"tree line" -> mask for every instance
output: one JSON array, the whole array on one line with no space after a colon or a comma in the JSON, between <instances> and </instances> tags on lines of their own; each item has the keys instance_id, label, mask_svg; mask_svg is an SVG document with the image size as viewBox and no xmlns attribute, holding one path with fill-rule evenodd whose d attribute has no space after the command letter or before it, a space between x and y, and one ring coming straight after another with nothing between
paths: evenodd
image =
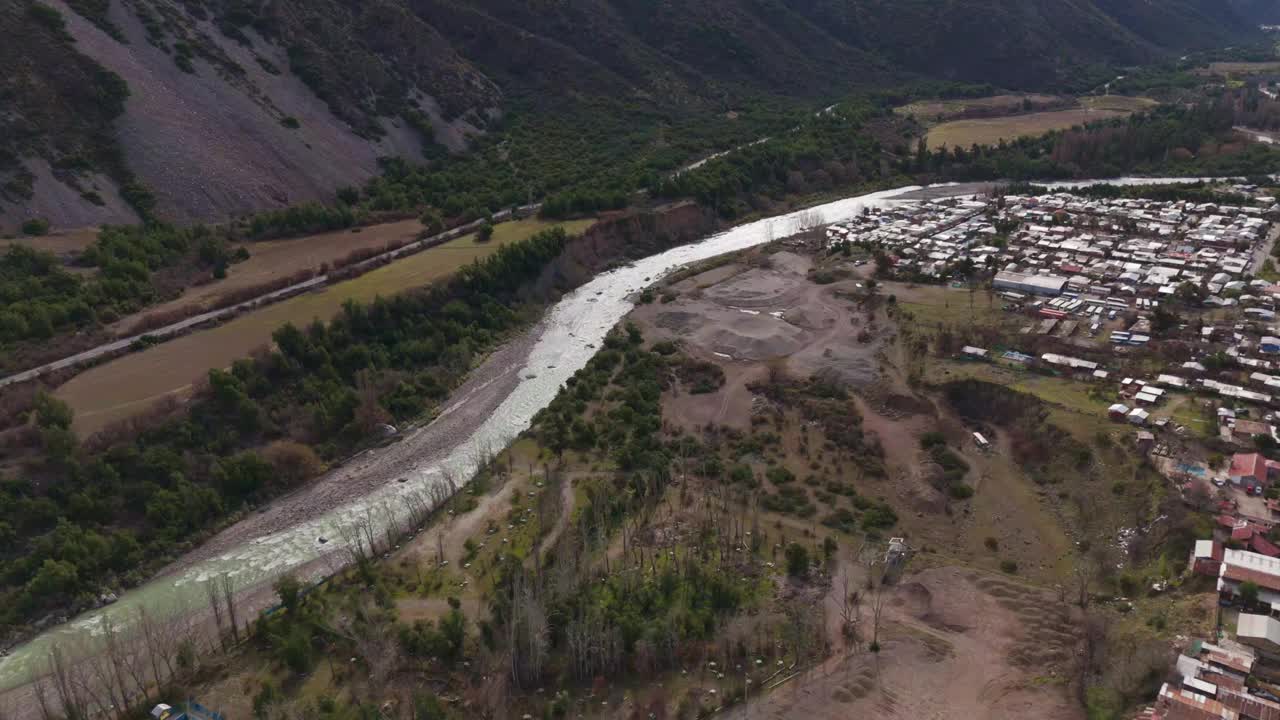
<instances>
[{"instance_id":1,"label":"tree line","mask_svg":"<svg viewBox=\"0 0 1280 720\"><path fill-rule=\"evenodd\" d=\"M72 414L64 404L42 395L31 410L25 440L36 447L40 458L0 481L0 624L14 627L54 608L85 604L105 588L136 584L167 555L182 549L242 508L262 503L319 473L325 462L353 451L384 426L428 415L466 375L478 357L538 315L540 298L525 290L563 252L569 239L558 227L504 248L464 269L446 283L365 304L348 303L330 323L315 322L304 328L287 325L274 334L276 350L237 361L231 369L211 371L207 385L184 410L162 414L149 423L79 442L70 429Z\"/></svg>"}]
</instances>

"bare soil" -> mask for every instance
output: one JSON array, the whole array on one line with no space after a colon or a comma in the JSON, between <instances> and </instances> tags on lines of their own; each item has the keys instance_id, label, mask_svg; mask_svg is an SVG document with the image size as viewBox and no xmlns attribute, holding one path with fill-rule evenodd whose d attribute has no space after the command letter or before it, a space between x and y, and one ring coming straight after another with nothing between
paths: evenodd
<instances>
[{"instance_id":1,"label":"bare soil","mask_svg":"<svg viewBox=\"0 0 1280 720\"><path fill-rule=\"evenodd\" d=\"M888 588L878 654L863 649L844 652L759 699L725 713L728 718L887 718L944 720L1012 719L1077 720L1084 712L1070 696L1069 669L1075 646L1070 609L1039 589L986 573L955 567L941 567L917 573ZM871 621L869 607L863 607L861 625L866 636Z\"/></svg>"},{"instance_id":2,"label":"bare soil","mask_svg":"<svg viewBox=\"0 0 1280 720\"><path fill-rule=\"evenodd\" d=\"M809 258L785 251L763 256L760 266L727 265L688 279L672 288L680 292L674 301L640 306L631 317L656 338L679 341L691 355L729 367L752 369L782 361L801 375L824 369L833 369L852 386L865 386L877 380L876 342L858 342L856 328L867 321L850 301L836 297L836 292L850 289L842 285L820 285L806 277L813 264ZM753 372L737 371L735 380L753 376ZM743 407L740 396L735 407Z\"/></svg>"}]
</instances>

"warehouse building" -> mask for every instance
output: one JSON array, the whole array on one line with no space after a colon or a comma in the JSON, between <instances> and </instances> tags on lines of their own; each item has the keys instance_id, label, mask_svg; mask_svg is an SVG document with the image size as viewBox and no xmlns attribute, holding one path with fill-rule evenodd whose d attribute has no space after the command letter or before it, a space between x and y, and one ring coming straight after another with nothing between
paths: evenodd
<instances>
[{"instance_id":1,"label":"warehouse building","mask_svg":"<svg viewBox=\"0 0 1280 720\"><path fill-rule=\"evenodd\" d=\"M997 274L994 279L993 286L997 291L1005 290L1045 296L1057 296L1062 293L1068 281L1065 277L1046 275L1037 275L1005 271Z\"/></svg>"}]
</instances>

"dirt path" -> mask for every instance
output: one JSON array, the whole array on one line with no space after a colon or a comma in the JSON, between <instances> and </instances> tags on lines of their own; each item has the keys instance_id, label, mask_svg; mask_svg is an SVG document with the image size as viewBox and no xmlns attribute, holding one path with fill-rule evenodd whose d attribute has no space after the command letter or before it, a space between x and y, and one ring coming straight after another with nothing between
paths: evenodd
<instances>
[{"instance_id":1,"label":"dirt path","mask_svg":"<svg viewBox=\"0 0 1280 720\"><path fill-rule=\"evenodd\" d=\"M560 485L560 512L553 527L538 546L538 556L543 557L553 548L568 527L571 520L575 504L574 481L569 477L564 477Z\"/></svg>"}]
</instances>

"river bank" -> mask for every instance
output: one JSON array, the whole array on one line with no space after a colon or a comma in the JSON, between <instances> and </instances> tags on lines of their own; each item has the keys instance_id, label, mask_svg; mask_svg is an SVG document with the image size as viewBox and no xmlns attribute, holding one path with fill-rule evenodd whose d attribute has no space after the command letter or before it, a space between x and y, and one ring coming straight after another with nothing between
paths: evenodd
<instances>
[{"instance_id":1,"label":"river bank","mask_svg":"<svg viewBox=\"0 0 1280 720\"><path fill-rule=\"evenodd\" d=\"M611 328L632 309L634 295L667 274L691 263L766 243L814 226L850 218L866 209L904 203L903 194L922 189L914 186L849 198L735 227L693 244L679 246L598 275L553 305L542 322L495 353L475 372L436 421L386 450L357 458L310 487L237 524L172 567L170 572L127 594L114 606L86 615L43 634L0 662L0 687L16 687L43 672L44 659L56 644L90 648L106 617L119 626L144 607L155 613L198 614L207 603L206 583L213 578L231 576L243 598L265 595L260 590L282 573L293 572L315 577L344 564L356 529L373 520L377 532L402 521L409 498L471 476L487 454L506 446L529 426L535 414L554 398L562 384L588 361ZM1195 179L1140 179L1144 183L1191 182ZM958 188L951 194L973 194Z\"/></svg>"}]
</instances>

